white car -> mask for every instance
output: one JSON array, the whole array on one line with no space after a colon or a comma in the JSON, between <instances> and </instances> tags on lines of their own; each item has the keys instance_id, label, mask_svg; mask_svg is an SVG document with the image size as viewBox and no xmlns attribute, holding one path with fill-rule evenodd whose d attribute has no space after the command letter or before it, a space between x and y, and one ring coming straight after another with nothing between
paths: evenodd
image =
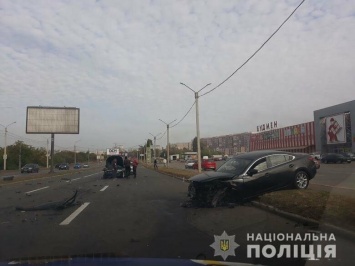
<instances>
[{"instance_id":1,"label":"white car","mask_svg":"<svg viewBox=\"0 0 355 266\"><path fill-rule=\"evenodd\" d=\"M185 164L185 169L192 169L194 164L195 164L196 160L187 160Z\"/></svg>"}]
</instances>

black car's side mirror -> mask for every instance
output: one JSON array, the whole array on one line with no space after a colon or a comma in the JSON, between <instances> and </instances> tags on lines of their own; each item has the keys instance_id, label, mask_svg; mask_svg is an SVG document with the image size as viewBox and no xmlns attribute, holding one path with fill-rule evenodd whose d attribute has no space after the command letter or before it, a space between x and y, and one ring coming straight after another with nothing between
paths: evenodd
<instances>
[{"instance_id":1,"label":"black car's side mirror","mask_svg":"<svg viewBox=\"0 0 355 266\"><path fill-rule=\"evenodd\" d=\"M248 171L247 174L248 176L252 176L258 173L258 170L256 169L252 169Z\"/></svg>"}]
</instances>

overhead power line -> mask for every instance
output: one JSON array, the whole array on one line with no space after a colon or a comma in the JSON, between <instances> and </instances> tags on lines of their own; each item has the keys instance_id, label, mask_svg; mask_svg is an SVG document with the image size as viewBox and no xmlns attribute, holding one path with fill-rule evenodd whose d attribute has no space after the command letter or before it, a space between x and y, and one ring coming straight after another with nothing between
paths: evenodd
<instances>
[{"instance_id":1,"label":"overhead power line","mask_svg":"<svg viewBox=\"0 0 355 266\"><path fill-rule=\"evenodd\" d=\"M201 97L205 95L210 93L221 86L222 85L227 81L251 60L266 44L282 27L292 16L297 10L305 1L306 0L303 0L284 21L272 34L254 53L239 67L229 76L215 87L200 96Z\"/></svg>"},{"instance_id":2,"label":"overhead power line","mask_svg":"<svg viewBox=\"0 0 355 266\"><path fill-rule=\"evenodd\" d=\"M170 127L171 128L172 128L176 126L181 123L190 112L195 104L195 100L192 105L187 112L182 118L183 119L181 119L175 124Z\"/></svg>"},{"instance_id":3,"label":"overhead power line","mask_svg":"<svg viewBox=\"0 0 355 266\"><path fill-rule=\"evenodd\" d=\"M162 139L165 135L167 131L167 129L162 135L161 137L156 139L157 140L158 140Z\"/></svg>"}]
</instances>

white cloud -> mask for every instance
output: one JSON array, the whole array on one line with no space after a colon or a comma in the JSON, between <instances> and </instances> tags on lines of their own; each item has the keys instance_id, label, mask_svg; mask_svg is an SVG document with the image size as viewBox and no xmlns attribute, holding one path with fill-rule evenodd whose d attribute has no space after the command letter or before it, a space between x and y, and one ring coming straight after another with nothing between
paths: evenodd
<instances>
[{"instance_id":1,"label":"white cloud","mask_svg":"<svg viewBox=\"0 0 355 266\"><path fill-rule=\"evenodd\" d=\"M96 1L7 1L1 2L0 17L0 96L0 123L5 124L14 120L19 121L12 131L24 137L25 107L31 105L74 106L81 108L81 136L58 136L57 143L68 147L78 138L82 139L81 146L107 147L115 142L129 146L138 144L150 137L149 132L164 132L166 126L157 119L168 121L181 118L192 104L195 96L178 83L183 82L196 90L211 82L211 89L229 75L251 55L271 34L299 3L298 1ZM354 2L345 1L307 1L255 58L220 88L200 99L201 136L210 136L254 130L256 125L269 121L278 120L280 124L289 125L312 120L314 110L354 99L355 63L354 47L355 9ZM171 130L171 142L189 141L195 134L194 109L183 122ZM165 145L165 137L160 144Z\"/></svg>"}]
</instances>

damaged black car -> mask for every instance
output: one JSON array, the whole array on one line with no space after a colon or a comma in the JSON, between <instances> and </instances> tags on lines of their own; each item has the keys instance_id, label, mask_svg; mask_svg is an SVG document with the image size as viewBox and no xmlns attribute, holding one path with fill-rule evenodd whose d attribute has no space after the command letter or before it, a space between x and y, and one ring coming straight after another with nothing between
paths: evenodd
<instances>
[{"instance_id":1,"label":"damaged black car","mask_svg":"<svg viewBox=\"0 0 355 266\"><path fill-rule=\"evenodd\" d=\"M112 178L121 178L125 177L124 160L122 156L116 155L112 155L114 156L109 156L106 160L105 168L103 169L104 173L103 175L103 179Z\"/></svg>"},{"instance_id":2,"label":"damaged black car","mask_svg":"<svg viewBox=\"0 0 355 266\"><path fill-rule=\"evenodd\" d=\"M263 194L274 191L290 187L298 189L306 189L311 179L315 177L317 171L316 166L311 156L299 153L291 153L279 151L256 151L235 156L231 158L215 171L203 173L190 178L190 184L188 190L188 195L192 201L197 202L205 206L214 207L227 202L242 202Z\"/></svg>"}]
</instances>

